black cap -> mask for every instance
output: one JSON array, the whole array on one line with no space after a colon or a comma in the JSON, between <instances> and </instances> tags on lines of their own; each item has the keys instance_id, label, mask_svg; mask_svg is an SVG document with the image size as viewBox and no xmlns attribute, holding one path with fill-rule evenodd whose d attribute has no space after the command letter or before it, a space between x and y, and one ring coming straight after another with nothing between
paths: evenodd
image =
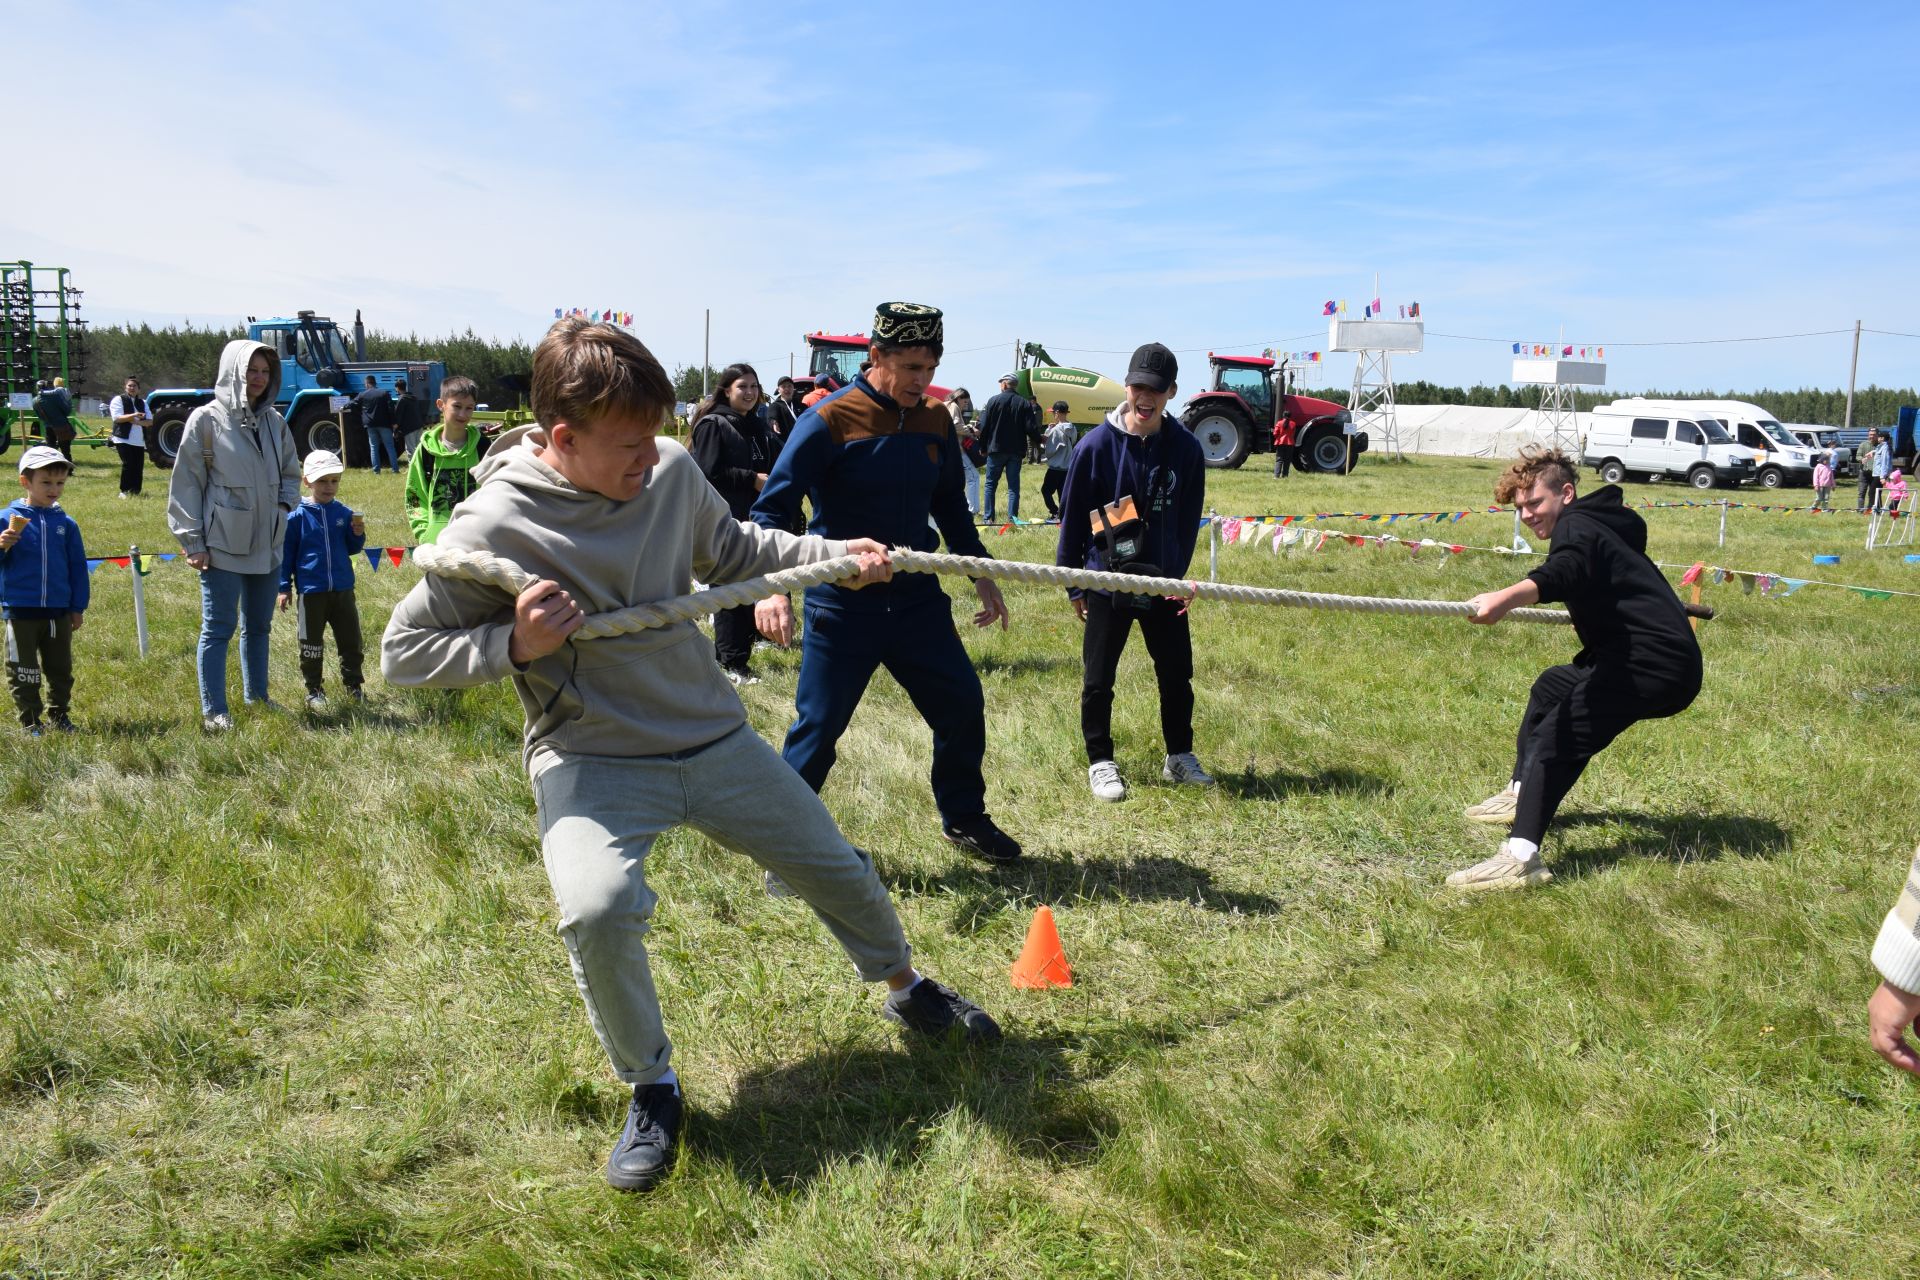
<instances>
[{"instance_id":1,"label":"black cap","mask_svg":"<svg viewBox=\"0 0 1920 1280\"><path fill-rule=\"evenodd\" d=\"M1065 400L1056 400L1051 407L1054 412L1067 412L1071 409Z\"/></svg>"},{"instance_id":2,"label":"black cap","mask_svg":"<svg viewBox=\"0 0 1920 1280\"><path fill-rule=\"evenodd\" d=\"M1166 392L1177 380L1177 361L1173 352L1162 344L1156 342L1143 345L1133 352L1124 381L1126 386L1142 386L1157 392Z\"/></svg>"}]
</instances>

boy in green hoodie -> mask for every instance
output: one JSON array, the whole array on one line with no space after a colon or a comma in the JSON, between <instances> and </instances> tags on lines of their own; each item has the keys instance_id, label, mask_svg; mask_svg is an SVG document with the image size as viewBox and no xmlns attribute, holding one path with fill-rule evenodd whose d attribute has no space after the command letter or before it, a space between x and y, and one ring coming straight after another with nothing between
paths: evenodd
<instances>
[{"instance_id":1,"label":"boy in green hoodie","mask_svg":"<svg viewBox=\"0 0 1920 1280\"><path fill-rule=\"evenodd\" d=\"M405 510L416 544L432 544L448 521L454 506L470 495L476 483L472 473L484 450L481 434L470 424L477 405L477 383L465 376L450 376L443 381L438 405L443 421L425 432L410 458L404 494Z\"/></svg>"}]
</instances>

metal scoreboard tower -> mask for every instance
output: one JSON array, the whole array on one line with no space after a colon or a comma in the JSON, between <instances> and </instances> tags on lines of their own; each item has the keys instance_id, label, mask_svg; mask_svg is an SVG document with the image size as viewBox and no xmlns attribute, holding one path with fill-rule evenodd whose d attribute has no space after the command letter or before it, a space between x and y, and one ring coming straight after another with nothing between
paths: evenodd
<instances>
[{"instance_id":1,"label":"metal scoreboard tower","mask_svg":"<svg viewBox=\"0 0 1920 1280\"><path fill-rule=\"evenodd\" d=\"M1384 452L1398 458L1403 456L1397 421L1395 394L1391 368L1391 354L1417 354L1424 349L1424 322L1420 319L1390 320L1383 318L1354 319L1337 314L1330 323L1328 345L1329 350L1356 353L1357 359L1348 408L1357 429L1368 430Z\"/></svg>"},{"instance_id":2,"label":"metal scoreboard tower","mask_svg":"<svg viewBox=\"0 0 1920 1280\"><path fill-rule=\"evenodd\" d=\"M1582 386L1604 387L1606 379L1605 362L1561 357L1521 357L1513 360L1512 381L1520 385L1536 385L1542 387L1540 436L1552 446L1577 456L1581 447L1575 407L1575 388Z\"/></svg>"}]
</instances>

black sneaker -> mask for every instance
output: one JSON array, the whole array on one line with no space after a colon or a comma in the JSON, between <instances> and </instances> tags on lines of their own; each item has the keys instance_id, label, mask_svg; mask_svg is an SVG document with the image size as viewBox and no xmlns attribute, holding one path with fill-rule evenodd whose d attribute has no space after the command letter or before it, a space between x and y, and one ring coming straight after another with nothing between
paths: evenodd
<instances>
[{"instance_id":1,"label":"black sneaker","mask_svg":"<svg viewBox=\"0 0 1920 1280\"><path fill-rule=\"evenodd\" d=\"M606 1182L616 1190L631 1192L650 1190L667 1175L682 1123L683 1101L674 1084L657 1084L635 1087L626 1124L609 1157L605 1171Z\"/></svg>"},{"instance_id":2,"label":"black sneaker","mask_svg":"<svg viewBox=\"0 0 1920 1280\"><path fill-rule=\"evenodd\" d=\"M63 734L73 734L78 732L78 728L67 715L63 715L51 717L51 725L54 730Z\"/></svg>"},{"instance_id":3,"label":"black sneaker","mask_svg":"<svg viewBox=\"0 0 1920 1280\"><path fill-rule=\"evenodd\" d=\"M1000 864L1011 863L1020 860L1023 851L1020 844L997 827L990 817L985 813L953 823L945 823L942 828L944 836L986 862Z\"/></svg>"},{"instance_id":4,"label":"black sneaker","mask_svg":"<svg viewBox=\"0 0 1920 1280\"><path fill-rule=\"evenodd\" d=\"M888 1020L931 1038L960 1037L970 1044L992 1044L1001 1038L1000 1029L991 1017L980 1007L930 978L923 978L904 992L889 993L880 1013Z\"/></svg>"}]
</instances>

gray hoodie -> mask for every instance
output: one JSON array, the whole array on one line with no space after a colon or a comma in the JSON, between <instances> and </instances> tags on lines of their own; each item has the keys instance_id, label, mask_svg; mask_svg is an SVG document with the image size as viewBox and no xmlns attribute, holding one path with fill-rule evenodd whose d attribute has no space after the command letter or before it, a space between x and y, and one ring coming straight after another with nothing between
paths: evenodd
<instances>
[{"instance_id":1,"label":"gray hoodie","mask_svg":"<svg viewBox=\"0 0 1920 1280\"><path fill-rule=\"evenodd\" d=\"M228 342L222 353L213 401L193 411L188 419L169 483L168 523L186 554L207 552L212 568L250 575L276 571L283 554L287 513L299 504L300 460L288 427L272 404L281 384L280 360L270 347L245 338ZM244 374L255 350L266 353L272 367L262 408L248 405Z\"/></svg>"},{"instance_id":2,"label":"gray hoodie","mask_svg":"<svg viewBox=\"0 0 1920 1280\"><path fill-rule=\"evenodd\" d=\"M578 488L535 455L545 438L539 427L525 427L503 435L475 470L477 489L457 507L436 541L441 548L489 550L539 577L556 581L589 615L686 594L695 578L719 584L846 554L844 542L769 530L735 519L688 453L672 440L659 441L660 458L637 497L622 503ZM709 642L692 622L615 637L576 641L520 670L508 658L515 597L496 586L430 576L415 586L393 611L380 648L382 671L389 684L465 688L511 677L526 714L525 759L530 768L540 748L624 757L666 754L712 743L746 722L739 698L720 670Z\"/></svg>"}]
</instances>

